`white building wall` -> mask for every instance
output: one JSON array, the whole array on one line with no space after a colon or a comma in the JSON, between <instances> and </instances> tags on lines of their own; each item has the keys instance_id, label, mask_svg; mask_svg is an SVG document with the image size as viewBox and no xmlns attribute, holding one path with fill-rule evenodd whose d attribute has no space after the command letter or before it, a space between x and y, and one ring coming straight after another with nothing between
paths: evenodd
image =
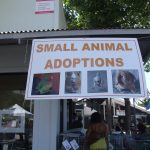
<instances>
[{"instance_id":1,"label":"white building wall","mask_svg":"<svg viewBox=\"0 0 150 150\"><path fill-rule=\"evenodd\" d=\"M55 0L51 2L54 2L54 9L55 7L54 13L39 14L35 14L36 8L36 0L1 0L0 3L0 32L17 31L39 30L56 29L63 29L65 26L65 21L62 6L62 0Z\"/></svg>"}]
</instances>

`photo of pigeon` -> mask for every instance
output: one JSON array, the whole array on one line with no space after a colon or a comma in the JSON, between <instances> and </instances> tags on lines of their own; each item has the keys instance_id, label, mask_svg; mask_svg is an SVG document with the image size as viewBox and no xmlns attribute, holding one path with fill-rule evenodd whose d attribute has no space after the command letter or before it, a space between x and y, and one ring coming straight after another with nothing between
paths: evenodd
<instances>
[{"instance_id":1,"label":"photo of pigeon","mask_svg":"<svg viewBox=\"0 0 150 150\"><path fill-rule=\"evenodd\" d=\"M107 77L107 71L103 70L99 70L95 71L88 71L87 76L87 83L88 93L99 93L108 92Z\"/></svg>"}]
</instances>

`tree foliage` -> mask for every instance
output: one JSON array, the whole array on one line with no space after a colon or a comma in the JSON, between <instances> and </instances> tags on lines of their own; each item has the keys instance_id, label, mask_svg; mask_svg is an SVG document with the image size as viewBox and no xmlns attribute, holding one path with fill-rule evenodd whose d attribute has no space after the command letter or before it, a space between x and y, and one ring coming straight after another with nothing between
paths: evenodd
<instances>
[{"instance_id":1,"label":"tree foliage","mask_svg":"<svg viewBox=\"0 0 150 150\"><path fill-rule=\"evenodd\" d=\"M149 99L145 99L143 100L139 100L137 103L137 105L145 108L149 103Z\"/></svg>"},{"instance_id":2,"label":"tree foliage","mask_svg":"<svg viewBox=\"0 0 150 150\"><path fill-rule=\"evenodd\" d=\"M15 104L17 104L21 106L28 110L29 110L30 105L29 102L26 102L24 106L23 107L24 102L24 96L20 94L17 94L12 91L8 91L10 90L6 91L0 91L0 109L7 109Z\"/></svg>"},{"instance_id":3,"label":"tree foliage","mask_svg":"<svg viewBox=\"0 0 150 150\"><path fill-rule=\"evenodd\" d=\"M64 0L64 7L66 11L66 17L68 25L68 28L76 28L74 29L83 28L121 28L119 27L133 28L137 27L144 28L150 27L150 1L148 0L97 0Z\"/></svg>"},{"instance_id":4,"label":"tree foliage","mask_svg":"<svg viewBox=\"0 0 150 150\"><path fill-rule=\"evenodd\" d=\"M149 103L150 102L150 98L146 98L148 99L138 100L137 105L142 107L146 107ZM148 94L150 97L150 92L148 90Z\"/></svg>"},{"instance_id":5,"label":"tree foliage","mask_svg":"<svg viewBox=\"0 0 150 150\"><path fill-rule=\"evenodd\" d=\"M66 18L68 29L91 29L110 28L149 28L150 26L150 1L148 0L97 0L64 0L64 5ZM150 58L149 61L146 61L145 66L145 71L149 72L150 70Z\"/></svg>"},{"instance_id":6,"label":"tree foliage","mask_svg":"<svg viewBox=\"0 0 150 150\"><path fill-rule=\"evenodd\" d=\"M146 62L144 66L145 67L145 71L148 72L150 72L150 55Z\"/></svg>"}]
</instances>

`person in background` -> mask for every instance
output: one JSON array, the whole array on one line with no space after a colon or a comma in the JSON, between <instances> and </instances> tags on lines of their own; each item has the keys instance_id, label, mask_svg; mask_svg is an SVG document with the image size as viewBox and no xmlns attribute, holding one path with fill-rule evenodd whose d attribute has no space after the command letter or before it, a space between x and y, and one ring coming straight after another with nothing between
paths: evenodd
<instances>
[{"instance_id":1,"label":"person in background","mask_svg":"<svg viewBox=\"0 0 150 150\"><path fill-rule=\"evenodd\" d=\"M143 122L142 119L138 119L138 123L137 127L139 132L139 134L143 134L146 133L146 127Z\"/></svg>"},{"instance_id":2,"label":"person in background","mask_svg":"<svg viewBox=\"0 0 150 150\"><path fill-rule=\"evenodd\" d=\"M77 114L74 112L72 115L72 116L71 129L75 128L74 127L74 124L77 120Z\"/></svg>"},{"instance_id":3,"label":"person in background","mask_svg":"<svg viewBox=\"0 0 150 150\"><path fill-rule=\"evenodd\" d=\"M91 116L91 118L89 126L87 130L84 143L83 148L83 150L86 150L87 146L89 146L90 150L108 150L108 128L107 124L103 121L100 113L96 112L94 112Z\"/></svg>"},{"instance_id":4,"label":"person in background","mask_svg":"<svg viewBox=\"0 0 150 150\"><path fill-rule=\"evenodd\" d=\"M32 136L32 130L33 128L32 123L30 119L26 119L25 126L25 145L26 149L30 149L30 139Z\"/></svg>"},{"instance_id":5,"label":"person in background","mask_svg":"<svg viewBox=\"0 0 150 150\"><path fill-rule=\"evenodd\" d=\"M115 127L115 131L120 131L121 133L122 130L119 122L117 122Z\"/></svg>"},{"instance_id":6,"label":"person in background","mask_svg":"<svg viewBox=\"0 0 150 150\"><path fill-rule=\"evenodd\" d=\"M75 113L73 113L73 118L72 125L72 129L77 128L82 128L83 127L82 120L82 116L79 115L79 116Z\"/></svg>"},{"instance_id":7,"label":"person in background","mask_svg":"<svg viewBox=\"0 0 150 150\"><path fill-rule=\"evenodd\" d=\"M83 127L82 120L82 116L78 116L76 121L74 121L73 127L76 128L82 128Z\"/></svg>"}]
</instances>

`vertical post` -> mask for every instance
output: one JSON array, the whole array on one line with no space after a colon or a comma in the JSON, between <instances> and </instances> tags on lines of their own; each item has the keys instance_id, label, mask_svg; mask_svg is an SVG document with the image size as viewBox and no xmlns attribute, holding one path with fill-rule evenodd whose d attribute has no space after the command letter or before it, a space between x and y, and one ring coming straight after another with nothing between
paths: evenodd
<instances>
[{"instance_id":1,"label":"vertical post","mask_svg":"<svg viewBox=\"0 0 150 150\"><path fill-rule=\"evenodd\" d=\"M54 29L62 29L66 28L66 23L64 13L63 6L62 8L63 4L63 1L61 0L56 0L55 3L55 7L54 5L56 11L55 12L54 25Z\"/></svg>"},{"instance_id":2,"label":"vertical post","mask_svg":"<svg viewBox=\"0 0 150 150\"><path fill-rule=\"evenodd\" d=\"M69 129L73 128L72 127L72 117L74 110L73 102L70 98L69 100Z\"/></svg>"},{"instance_id":3,"label":"vertical post","mask_svg":"<svg viewBox=\"0 0 150 150\"><path fill-rule=\"evenodd\" d=\"M109 102L109 121L110 133L112 132L112 99L110 97Z\"/></svg>"},{"instance_id":4,"label":"vertical post","mask_svg":"<svg viewBox=\"0 0 150 150\"><path fill-rule=\"evenodd\" d=\"M111 132L112 126L112 119L111 106L111 99L107 99L106 102L106 112L107 112L106 116L109 128L110 133Z\"/></svg>"},{"instance_id":5,"label":"vertical post","mask_svg":"<svg viewBox=\"0 0 150 150\"><path fill-rule=\"evenodd\" d=\"M60 118L59 109L60 109L59 106L60 102L59 100L38 100L34 101L34 116L33 133L33 145L32 150L56 150L56 146L57 142L56 138L59 132L59 122Z\"/></svg>"},{"instance_id":6,"label":"vertical post","mask_svg":"<svg viewBox=\"0 0 150 150\"><path fill-rule=\"evenodd\" d=\"M106 104L104 104L103 107L104 116L104 120L106 120L106 113L105 110L106 112L105 108Z\"/></svg>"},{"instance_id":7,"label":"vertical post","mask_svg":"<svg viewBox=\"0 0 150 150\"><path fill-rule=\"evenodd\" d=\"M64 117L63 122L63 131L66 131L67 129L67 121L68 123L67 118L67 108L68 110L67 105L67 99L66 99L64 100L63 101L63 119Z\"/></svg>"},{"instance_id":8,"label":"vertical post","mask_svg":"<svg viewBox=\"0 0 150 150\"><path fill-rule=\"evenodd\" d=\"M83 129L85 127L84 116L84 100L83 98L82 103L83 108L81 109L83 109L82 114L82 119Z\"/></svg>"},{"instance_id":9,"label":"vertical post","mask_svg":"<svg viewBox=\"0 0 150 150\"><path fill-rule=\"evenodd\" d=\"M129 136L130 133L130 129L131 117L131 111L130 104L130 100L126 98L125 100L124 98L125 102L125 126L126 132Z\"/></svg>"},{"instance_id":10,"label":"vertical post","mask_svg":"<svg viewBox=\"0 0 150 150\"><path fill-rule=\"evenodd\" d=\"M30 100L30 111L32 114L32 100Z\"/></svg>"},{"instance_id":11,"label":"vertical post","mask_svg":"<svg viewBox=\"0 0 150 150\"><path fill-rule=\"evenodd\" d=\"M114 101L113 104L113 116L116 116L116 110L115 112L116 106Z\"/></svg>"},{"instance_id":12,"label":"vertical post","mask_svg":"<svg viewBox=\"0 0 150 150\"><path fill-rule=\"evenodd\" d=\"M64 131L63 128L64 130L64 123L63 125L64 116L63 111L64 113L64 100L62 98L60 101L60 126L61 124L60 129L60 133Z\"/></svg>"},{"instance_id":13,"label":"vertical post","mask_svg":"<svg viewBox=\"0 0 150 150\"><path fill-rule=\"evenodd\" d=\"M135 132L137 129L136 119L136 115L135 102L135 98L133 98L133 102L134 110L134 120Z\"/></svg>"}]
</instances>

